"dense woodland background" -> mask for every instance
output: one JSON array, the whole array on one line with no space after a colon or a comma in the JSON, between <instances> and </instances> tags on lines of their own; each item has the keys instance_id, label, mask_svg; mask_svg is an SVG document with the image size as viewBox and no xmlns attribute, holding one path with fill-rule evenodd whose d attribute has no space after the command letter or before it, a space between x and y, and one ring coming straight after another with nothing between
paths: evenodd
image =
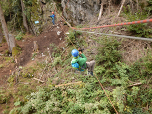
<instances>
[{"instance_id":1,"label":"dense woodland background","mask_svg":"<svg viewBox=\"0 0 152 114\"><path fill-rule=\"evenodd\" d=\"M0 76L0 113L5 114L77 114L115 114L116 112L110 102L104 91L101 87L96 77L96 75L119 114L152 114L152 42L148 41L143 41L96 34L90 34L86 32L74 31L69 27L69 24L74 27L79 28L93 27L148 19L152 19L152 0L71 0L1 0L0 3ZM122 26L105 28L93 29L88 30L88 32L114 34L147 38L152 39L152 22L139 24ZM94 72L94 76L87 75L87 70L83 72L76 72L71 66L71 49L80 47L84 49L83 53L87 56L88 61L94 59L96 63ZM52 26L50 15L53 10L56 16L56 25ZM38 24L34 23L39 20Z\"/></svg>"}]
</instances>

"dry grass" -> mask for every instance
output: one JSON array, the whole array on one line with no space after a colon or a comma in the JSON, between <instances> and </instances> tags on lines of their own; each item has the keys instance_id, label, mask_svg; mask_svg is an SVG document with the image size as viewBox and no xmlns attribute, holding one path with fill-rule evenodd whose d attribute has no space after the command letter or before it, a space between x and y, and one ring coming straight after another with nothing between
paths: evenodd
<instances>
[{"instance_id":1,"label":"dry grass","mask_svg":"<svg viewBox=\"0 0 152 114\"><path fill-rule=\"evenodd\" d=\"M152 47L150 46L150 42L145 41L141 41L137 40L139 41L135 40L127 39L123 41L121 47L120 51L121 50L122 57L125 63L126 62L128 64L132 64L136 61L145 56L147 56L148 53Z\"/></svg>"}]
</instances>

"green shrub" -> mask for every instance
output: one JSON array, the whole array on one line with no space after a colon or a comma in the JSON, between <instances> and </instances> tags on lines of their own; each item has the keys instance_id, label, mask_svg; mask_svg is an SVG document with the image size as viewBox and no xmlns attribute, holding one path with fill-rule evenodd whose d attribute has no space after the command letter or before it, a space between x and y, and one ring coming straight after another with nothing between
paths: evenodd
<instances>
[{"instance_id":1,"label":"green shrub","mask_svg":"<svg viewBox=\"0 0 152 114\"><path fill-rule=\"evenodd\" d=\"M24 34L21 32L15 37L17 40L22 40Z\"/></svg>"},{"instance_id":2,"label":"green shrub","mask_svg":"<svg viewBox=\"0 0 152 114\"><path fill-rule=\"evenodd\" d=\"M139 23L141 24L137 24L127 25L126 27L128 31L129 31L134 35L141 37L145 37L150 38L152 35L152 28L150 26L146 26L149 24L147 23ZM133 15L130 9L129 12L125 11L125 17L126 17L128 22L137 21L147 19L149 14L148 15L147 11L141 11L135 12Z\"/></svg>"},{"instance_id":3,"label":"green shrub","mask_svg":"<svg viewBox=\"0 0 152 114\"><path fill-rule=\"evenodd\" d=\"M152 69L151 71L152 67L152 56L151 58L152 52L148 52L150 53L146 56L135 62L130 68L130 72L128 74L131 79L131 80L135 81L133 80L141 79L145 79L145 77L150 78L150 77L152 74Z\"/></svg>"},{"instance_id":4,"label":"green shrub","mask_svg":"<svg viewBox=\"0 0 152 114\"><path fill-rule=\"evenodd\" d=\"M101 66L103 67L97 67L99 69L96 69L96 72L101 75L105 76L112 77L116 74L114 74L116 71L115 64L119 61L121 60L121 55L118 49L118 48L120 44L118 41L112 38L105 38L107 37L103 38L103 39L99 41L99 44L103 47L98 47L98 54L96 56L96 62L98 66L102 65Z\"/></svg>"},{"instance_id":5,"label":"green shrub","mask_svg":"<svg viewBox=\"0 0 152 114\"><path fill-rule=\"evenodd\" d=\"M68 45L74 45L72 44L76 45L80 44L79 45L85 42L83 40L85 39L82 39L82 38L78 40L78 38L81 34L81 32L77 31L71 31L73 30L69 31L69 34L67 36L69 37L66 37L66 41Z\"/></svg>"},{"instance_id":6,"label":"green shrub","mask_svg":"<svg viewBox=\"0 0 152 114\"><path fill-rule=\"evenodd\" d=\"M52 56L53 57L59 57L61 52L61 49L58 47L53 43L51 44L50 45L51 49L53 49Z\"/></svg>"},{"instance_id":7,"label":"green shrub","mask_svg":"<svg viewBox=\"0 0 152 114\"><path fill-rule=\"evenodd\" d=\"M54 61L52 65L54 66L59 65L61 65L62 62L61 57L62 56L55 58L54 57Z\"/></svg>"},{"instance_id":8,"label":"green shrub","mask_svg":"<svg viewBox=\"0 0 152 114\"><path fill-rule=\"evenodd\" d=\"M152 14L152 0L147 0L148 4L147 8L146 6L145 9L145 10L151 14Z\"/></svg>"}]
</instances>

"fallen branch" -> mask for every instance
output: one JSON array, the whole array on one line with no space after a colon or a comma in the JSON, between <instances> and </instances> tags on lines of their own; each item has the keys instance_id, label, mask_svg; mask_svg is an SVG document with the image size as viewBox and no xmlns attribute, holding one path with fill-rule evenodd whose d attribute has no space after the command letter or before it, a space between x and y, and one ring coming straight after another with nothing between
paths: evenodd
<instances>
[{"instance_id":1,"label":"fallen branch","mask_svg":"<svg viewBox=\"0 0 152 114\"><path fill-rule=\"evenodd\" d=\"M65 84L57 85L55 87L68 86L68 85L77 84L75 85L80 84L83 82L81 81L77 82L74 82Z\"/></svg>"},{"instance_id":2,"label":"fallen branch","mask_svg":"<svg viewBox=\"0 0 152 114\"><path fill-rule=\"evenodd\" d=\"M43 83L45 82L41 80L36 78L33 78L33 79L41 82Z\"/></svg>"},{"instance_id":3,"label":"fallen branch","mask_svg":"<svg viewBox=\"0 0 152 114\"><path fill-rule=\"evenodd\" d=\"M98 22L100 20L103 10L103 3L101 3L100 11L99 13Z\"/></svg>"},{"instance_id":4,"label":"fallen branch","mask_svg":"<svg viewBox=\"0 0 152 114\"><path fill-rule=\"evenodd\" d=\"M118 13L117 17L119 17L121 11L125 2L125 0L123 0L122 3L122 4Z\"/></svg>"},{"instance_id":5,"label":"fallen branch","mask_svg":"<svg viewBox=\"0 0 152 114\"><path fill-rule=\"evenodd\" d=\"M127 86L130 87L140 85L142 85L142 83L136 83L132 85Z\"/></svg>"}]
</instances>

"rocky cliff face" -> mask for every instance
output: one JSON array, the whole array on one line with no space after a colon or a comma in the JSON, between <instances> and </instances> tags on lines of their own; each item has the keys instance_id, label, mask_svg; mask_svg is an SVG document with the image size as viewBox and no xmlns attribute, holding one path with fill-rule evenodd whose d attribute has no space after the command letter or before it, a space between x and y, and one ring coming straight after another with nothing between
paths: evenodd
<instances>
[{"instance_id":1,"label":"rocky cliff face","mask_svg":"<svg viewBox=\"0 0 152 114\"><path fill-rule=\"evenodd\" d=\"M63 8L63 12L64 16L69 20L67 21L71 21L69 22L75 24L80 24L88 21L92 19L93 18L97 17L99 13L100 8L101 0L61 0L61 3Z\"/></svg>"}]
</instances>

